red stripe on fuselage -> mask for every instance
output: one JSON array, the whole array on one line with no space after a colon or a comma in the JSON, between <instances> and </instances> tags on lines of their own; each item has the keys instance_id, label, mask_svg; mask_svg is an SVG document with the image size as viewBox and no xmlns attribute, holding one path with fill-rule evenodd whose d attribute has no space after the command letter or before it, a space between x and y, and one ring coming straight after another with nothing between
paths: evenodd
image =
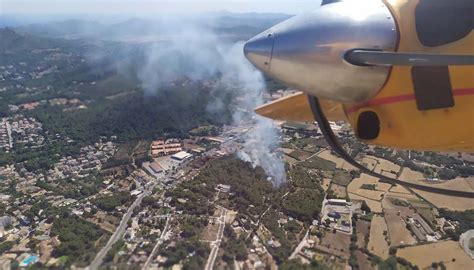
<instances>
[{"instance_id":1,"label":"red stripe on fuselage","mask_svg":"<svg viewBox=\"0 0 474 270\"><path fill-rule=\"evenodd\" d=\"M354 112L360 109L360 108L374 106L384 105L402 102L407 101L415 100L415 95L413 94L405 94L407 95L394 96L375 99L371 100L366 103L361 105L357 105L349 108L345 111L349 114ZM457 96L474 95L474 88L469 88L465 89L456 89L452 90L453 96Z\"/></svg>"}]
</instances>

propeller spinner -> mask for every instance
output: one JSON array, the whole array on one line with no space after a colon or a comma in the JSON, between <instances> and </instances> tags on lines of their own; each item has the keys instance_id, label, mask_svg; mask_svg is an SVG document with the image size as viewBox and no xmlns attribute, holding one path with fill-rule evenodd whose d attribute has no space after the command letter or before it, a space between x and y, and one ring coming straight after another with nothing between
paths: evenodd
<instances>
[{"instance_id":1,"label":"propeller spinner","mask_svg":"<svg viewBox=\"0 0 474 270\"><path fill-rule=\"evenodd\" d=\"M390 67L382 66L355 65L348 62L343 58L346 53L356 49L395 51L398 38L395 21L386 5L380 1L374 0L366 1L347 1L337 2L325 5L310 13L293 17L275 26L251 39L245 44L244 51L245 56L260 70L271 77L285 84L301 90L310 95L345 103L356 103L366 101L375 95L382 87L388 78Z\"/></svg>"}]
</instances>

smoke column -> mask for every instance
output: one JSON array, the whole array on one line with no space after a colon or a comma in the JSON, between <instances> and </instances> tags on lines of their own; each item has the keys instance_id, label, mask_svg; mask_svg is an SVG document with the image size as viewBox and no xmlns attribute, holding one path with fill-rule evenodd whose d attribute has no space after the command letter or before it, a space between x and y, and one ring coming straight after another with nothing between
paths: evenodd
<instances>
[{"instance_id":1,"label":"smoke column","mask_svg":"<svg viewBox=\"0 0 474 270\"><path fill-rule=\"evenodd\" d=\"M256 115L253 111L255 108L263 103L262 95L265 90L265 84L262 75L247 61L243 55L243 47L244 43L240 42L233 45L227 52L225 60L224 70L222 78L222 82L228 85L227 89L231 89L231 85L235 85L240 97L236 105L243 110L236 110L233 115L233 119L236 125L243 121L249 121L249 118L254 118L255 124L253 128L245 134L245 141L243 145L243 149L237 153L240 159L251 162L254 166L261 166L271 178L272 182L276 187L286 182L286 174L284 164L272 150L278 146L278 134L271 120ZM242 111L252 112L250 114Z\"/></svg>"},{"instance_id":2,"label":"smoke column","mask_svg":"<svg viewBox=\"0 0 474 270\"><path fill-rule=\"evenodd\" d=\"M233 96L237 96L237 109L233 114L234 125L244 122L256 121L255 127L245 134L243 149L237 154L240 158L251 163L255 166L261 166L265 171L275 186L278 186L286 181L284 163L270 150L278 147L278 135L271 121L257 116L253 111L257 106L263 103L262 94L265 90L265 83L261 73L254 68L245 58L243 54L243 42L236 43L213 32L213 22L208 20L189 19L181 18L180 20L174 19L169 20L163 19L156 25L150 26L152 30L160 31L159 42L148 44L142 48L144 57L144 61L138 69L137 76L147 94L155 94L162 89L177 79L185 77L193 81L207 81L211 78L219 78L214 89L216 96L220 96L218 91L232 91ZM126 58L130 53L126 51L117 58L118 70L131 70L123 67ZM219 99L207 105L210 110L217 111L224 106L229 106ZM134 35L124 30L124 35ZM102 57L95 55L96 59Z\"/></svg>"}]
</instances>

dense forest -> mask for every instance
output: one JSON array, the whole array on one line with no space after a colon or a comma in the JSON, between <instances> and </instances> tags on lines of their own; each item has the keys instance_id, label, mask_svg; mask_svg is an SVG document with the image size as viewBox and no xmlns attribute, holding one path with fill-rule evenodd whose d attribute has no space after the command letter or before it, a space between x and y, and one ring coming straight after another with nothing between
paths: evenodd
<instances>
[{"instance_id":1,"label":"dense forest","mask_svg":"<svg viewBox=\"0 0 474 270\"><path fill-rule=\"evenodd\" d=\"M59 257L63 256L67 256L67 265L71 265L73 262L80 266L84 266L93 259L97 252L97 241L102 237L107 237L108 235L96 225L77 217L62 217L64 218L59 218L54 221L51 231L52 236L58 236L61 243L58 248L55 249L55 256Z\"/></svg>"},{"instance_id":2,"label":"dense forest","mask_svg":"<svg viewBox=\"0 0 474 270\"><path fill-rule=\"evenodd\" d=\"M220 113L219 117L206 109L213 98L209 89L197 89L180 87L161 91L157 96L145 96L142 91L133 92L122 98L97 102L90 105L88 109L71 112L63 112L61 107L45 106L29 114L42 122L45 128L51 132L61 134L84 143L95 143L100 136L110 136L117 135L120 142L135 141L142 139L151 139L165 135L181 137L185 136L189 130L203 124L218 124L229 122L231 115L228 109Z\"/></svg>"},{"instance_id":3,"label":"dense forest","mask_svg":"<svg viewBox=\"0 0 474 270\"><path fill-rule=\"evenodd\" d=\"M181 183L172 191L167 194L173 198L171 204L187 214L199 216L213 214L214 208L210 202L214 201L216 192L214 188L220 184L231 185L231 192L219 204L246 214L250 217L255 218L254 222L261 218L261 221L265 226L280 243L280 247L276 248L269 246L267 247L278 263L283 263L298 243L303 227L297 221L289 221L284 229L276 222L280 218L291 217L308 225L319 215L324 194L318 178L309 174L300 167L289 169L290 181L281 187L274 187L263 170L259 167L254 167L249 163L243 161L234 156L228 156L210 162L193 180ZM242 242L228 231L226 236L234 239L233 243L224 244L224 248L229 252L224 259L230 261L244 253Z\"/></svg>"}]
</instances>

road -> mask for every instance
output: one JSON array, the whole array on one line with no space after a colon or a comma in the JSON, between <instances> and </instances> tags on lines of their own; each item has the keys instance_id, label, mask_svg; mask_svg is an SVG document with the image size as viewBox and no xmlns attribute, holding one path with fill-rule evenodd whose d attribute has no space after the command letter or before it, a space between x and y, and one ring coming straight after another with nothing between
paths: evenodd
<instances>
[{"instance_id":1,"label":"road","mask_svg":"<svg viewBox=\"0 0 474 270\"><path fill-rule=\"evenodd\" d=\"M268 208L259 216L259 218L256 223L255 229L252 229L252 233L247 233L247 235L246 239L248 239L251 235L251 234L255 232L255 230L258 230L259 226L261 221L268 211L272 208L273 204L270 204ZM283 199L291 192L287 192L283 195L282 195L281 199ZM243 227L244 231L248 232L244 229Z\"/></svg>"},{"instance_id":2,"label":"road","mask_svg":"<svg viewBox=\"0 0 474 270\"><path fill-rule=\"evenodd\" d=\"M307 239L309 235L309 229L308 229L305 235L299 244L295 249L289 258L289 260L294 259L297 255L307 244Z\"/></svg>"},{"instance_id":3,"label":"road","mask_svg":"<svg viewBox=\"0 0 474 270\"><path fill-rule=\"evenodd\" d=\"M303 160L296 162L293 166L303 162L305 162L311 159L316 156L317 156L323 152L329 149L330 148L325 148L321 150L320 150L317 152L313 154L307 158Z\"/></svg>"},{"instance_id":4,"label":"road","mask_svg":"<svg viewBox=\"0 0 474 270\"><path fill-rule=\"evenodd\" d=\"M223 236L225 225L225 218L227 214L228 209L218 206L216 207L222 210L224 210L223 211L220 217L220 222L218 231L216 241L210 244L212 248L205 267L205 270L212 270L218 253L221 242Z\"/></svg>"},{"instance_id":5,"label":"road","mask_svg":"<svg viewBox=\"0 0 474 270\"><path fill-rule=\"evenodd\" d=\"M151 185L150 188L138 196L137 198L128 209L126 213L122 218L121 222L112 235L109 239L106 245L99 251L94 259L91 263L86 269L95 270L99 268L108 252L115 243L122 238L128 225L128 222L133 214L134 209L141 204L143 198L150 195L155 185Z\"/></svg>"},{"instance_id":6,"label":"road","mask_svg":"<svg viewBox=\"0 0 474 270\"><path fill-rule=\"evenodd\" d=\"M13 139L12 135L11 126L9 122L7 120L5 124L6 126L8 138L8 142L10 149L13 148Z\"/></svg>"},{"instance_id":7,"label":"road","mask_svg":"<svg viewBox=\"0 0 474 270\"><path fill-rule=\"evenodd\" d=\"M155 256L157 251L158 251L159 246L163 243L164 238L169 228L169 223L171 219L171 216L169 215L168 214L166 223L162 233L161 234L158 240L149 256L142 269L147 269L151 261Z\"/></svg>"}]
</instances>

